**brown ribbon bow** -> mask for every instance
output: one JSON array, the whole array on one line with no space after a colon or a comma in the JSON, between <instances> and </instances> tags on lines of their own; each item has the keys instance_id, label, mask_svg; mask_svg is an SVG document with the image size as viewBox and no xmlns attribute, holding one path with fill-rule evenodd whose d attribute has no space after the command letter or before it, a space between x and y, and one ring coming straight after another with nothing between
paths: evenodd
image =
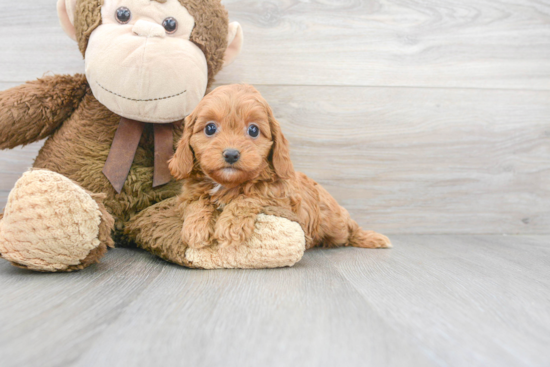
<instances>
[{"instance_id":1,"label":"brown ribbon bow","mask_svg":"<svg viewBox=\"0 0 550 367\"><path fill-rule=\"evenodd\" d=\"M129 119L122 117L114 137L112 145L107 159L103 169L104 174L110 182L116 191L120 194L129 173L132 164L145 126L144 122ZM153 124L154 130L154 166L153 187L157 187L167 183L171 180L171 176L168 166L168 160L174 155L173 142L173 123L167 124Z\"/></svg>"}]
</instances>

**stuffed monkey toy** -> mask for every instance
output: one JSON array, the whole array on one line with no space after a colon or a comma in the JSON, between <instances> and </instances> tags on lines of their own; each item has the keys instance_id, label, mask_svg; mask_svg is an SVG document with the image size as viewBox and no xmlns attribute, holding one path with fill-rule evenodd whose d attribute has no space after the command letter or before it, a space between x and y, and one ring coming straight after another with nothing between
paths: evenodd
<instances>
[{"instance_id":1,"label":"stuffed monkey toy","mask_svg":"<svg viewBox=\"0 0 550 367\"><path fill-rule=\"evenodd\" d=\"M181 184L172 179L167 164L182 133L182 121L198 104L222 67L232 61L241 51L243 37L240 24L228 22L227 12L218 0L59 0L57 7L63 29L78 45L85 61L85 75L46 77L0 93L0 149L9 149L47 138L32 168L20 178L11 192L0 222L0 256L16 266L38 271L64 272L82 269L99 261L109 248L115 245L137 245L168 261L188 267L205 268L256 268L291 266L302 258L305 246L304 234L292 214L268 208L258 217L253 238L237 247L220 249L215 247L196 249L188 249L181 236L183 219L175 197L181 191Z\"/></svg>"}]
</instances>

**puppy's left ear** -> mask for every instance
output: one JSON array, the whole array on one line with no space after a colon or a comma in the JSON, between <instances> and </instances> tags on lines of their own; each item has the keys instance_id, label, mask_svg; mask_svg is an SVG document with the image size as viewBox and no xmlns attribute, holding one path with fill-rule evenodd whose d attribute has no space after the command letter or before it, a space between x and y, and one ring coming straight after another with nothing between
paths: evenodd
<instances>
[{"instance_id":1,"label":"puppy's left ear","mask_svg":"<svg viewBox=\"0 0 550 367\"><path fill-rule=\"evenodd\" d=\"M271 155L271 161L276 173L280 178L287 179L293 178L295 174L294 168L290 156L289 143L282 133L279 122L275 118L271 109L268 106L268 112L273 143Z\"/></svg>"},{"instance_id":2,"label":"puppy's left ear","mask_svg":"<svg viewBox=\"0 0 550 367\"><path fill-rule=\"evenodd\" d=\"M181 180L189 177L194 167L194 155L190 145L190 140L193 133L194 125L196 120L193 113L187 117L184 122L184 129L182 137L178 143L178 145L174 157L169 160L169 168L171 173L176 179Z\"/></svg>"}]
</instances>

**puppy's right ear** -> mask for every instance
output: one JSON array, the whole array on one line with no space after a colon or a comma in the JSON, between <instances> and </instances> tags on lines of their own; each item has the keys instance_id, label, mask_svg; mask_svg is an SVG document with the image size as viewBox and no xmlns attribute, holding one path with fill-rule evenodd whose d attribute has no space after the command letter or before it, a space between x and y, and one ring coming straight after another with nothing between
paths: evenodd
<instances>
[{"instance_id":1,"label":"puppy's right ear","mask_svg":"<svg viewBox=\"0 0 550 367\"><path fill-rule=\"evenodd\" d=\"M169 168L172 174L176 179L181 180L189 177L193 169L194 163L194 155L190 145L190 140L193 133L194 125L196 120L193 113L185 118L183 135L178 144L174 157L169 162Z\"/></svg>"},{"instance_id":2,"label":"puppy's right ear","mask_svg":"<svg viewBox=\"0 0 550 367\"><path fill-rule=\"evenodd\" d=\"M273 144L272 148L271 157L272 164L276 174L281 178L285 179L289 179L295 176L294 168L290 156L290 151L289 144L282 132L279 122L276 120L270 107L266 103L269 118Z\"/></svg>"}]
</instances>

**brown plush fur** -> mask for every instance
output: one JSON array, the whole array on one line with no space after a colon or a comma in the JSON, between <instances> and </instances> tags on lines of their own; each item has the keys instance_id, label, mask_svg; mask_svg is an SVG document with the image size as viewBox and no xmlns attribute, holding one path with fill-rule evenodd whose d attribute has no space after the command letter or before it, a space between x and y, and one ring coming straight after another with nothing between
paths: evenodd
<instances>
[{"instance_id":1,"label":"brown plush fur","mask_svg":"<svg viewBox=\"0 0 550 367\"><path fill-rule=\"evenodd\" d=\"M256 217L266 207L280 207L294 212L306 235L306 248L317 246L331 247L348 245L366 248L391 247L389 238L375 232L362 230L358 225L327 191L307 176L294 170L290 157L288 144L269 106L256 89L247 85L233 85L218 88L205 97L192 114L186 119L184 133L169 167L177 179L186 179L179 199L183 220L182 238L192 248L200 248L217 243L221 246L236 246L246 241L253 234ZM222 154L227 148L240 151L240 159L232 164L226 162ZM255 139L246 134L251 122L260 128L261 134ZM219 131L213 136L207 136L204 131L206 125L213 122L217 125Z\"/></svg>"},{"instance_id":2,"label":"brown plush fur","mask_svg":"<svg viewBox=\"0 0 550 367\"><path fill-rule=\"evenodd\" d=\"M101 15L101 7L103 4L103 0L77 0L75 12L74 23L76 34L76 38L82 55L84 56L87 48L89 39L91 34L102 22Z\"/></svg>"},{"instance_id":3,"label":"brown plush fur","mask_svg":"<svg viewBox=\"0 0 550 367\"><path fill-rule=\"evenodd\" d=\"M48 169L66 176L90 192L105 194L104 204L107 211L114 216L115 224L114 238L119 246L134 244L135 236L124 232L125 224L138 213L143 212L142 217L154 216L157 212L151 211L149 215L146 209L157 203L177 195L182 184L173 181L166 185L156 188L152 187L154 160L153 132L151 125L147 127L141 139L130 173L121 193L117 194L102 172L120 117L109 111L94 98L83 75L77 75L73 77L65 76L48 77L0 93L0 148L4 149L33 142L50 135L35 160L34 168ZM112 241L109 228L101 226L99 232L103 244L101 249L89 255L82 267L98 261ZM174 129L174 146L181 135L182 127L177 125Z\"/></svg>"},{"instance_id":4,"label":"brown plush fur","mask_svg":"<svg viewBox=\"0 0 550 367\"><path fill-rule=\"evenodd\" d=\"M47 137L53 133L78 107L87 90L86 79L84 75L68 76L57 75L36 80L0 93L0 144L0 149L11 149L21 145L29 144Z\"/></svg>"},{"instance_id":5,"label":"brown plush fur","mask_svg":"<svg viewBox=\"0 0 550 367\"><path fill-rule=\"evenodd\" d=\"M195 20L195 26L192 32L190 40L194 43L202 50L206 57L208 68L208 89L215 78L214 77L221 69L223 65L223 58L227 45L228 23L228 13L219 0L178 0L188 11ZM101 14L101 6L104 0L78 0L76 8L75 23L76 36L82 56L84 55L87 47L90 35L102 23Z\"/></svg>"},{"instance_id":6,"label":"brown plush fur","mask_svg":"<svg viewBox=\"0 0 550 367\"><path fill-rule=\"evenodd\" d=\"M181 215L178 211L177 198L175 197L156 204L143 211L131 219L125 229L126 234L131 237L135 238L140 247L166 260L184 266L193 267L185 258L185 251L187 247L182 245L181 235L180 235L183 222Z\"/></svg>"},{"instance_id":7,"label":"brown plush fur","mask_svg":"<svg viewBox=\"0 0 550 367\"><path fill-rule=\"evenodd\" d=\"M190 14L195 20L195 27L191 35L191 41L195 43L203 52L207 57L209 83L208 87L209 89L216 74L220 71L223 66L223 60L225 51L227 47L228 23L229 22L227 10L222 5L220 0L179 0L182 5L188 10Z\"/></svg>"},{"instance_id":8,"label":"brown plush fur","mask_svg":"<svg viewBox=\"0 0 550 367\"><path fill-rule=\"evenodd\" d=\"M65 121L45 143L34 163L35 168L48 169L61 174L69 178L87 190L94 193L104 193L106 197L104 203L110 212L115 218L115 237L117 244L122 245L127 243L131 240L123 234L125 223L140 211L156 203L174 196L179 192L180 184L175 182L156 188L152 188L154 157L153 131L151 125L147 125L141 140L127 180L120 194L116 193L102 171L121 117L111 112L96 100L87 87L85 96L69 119ZM175 143L182 132L182 126L175 126ZM40 124L45 120L36 119L35 124ZM4 123L0 120L0 126L5 127ZM3 119L6 114L1 114L0 119ZM27 120L20 118L20 123Z\"/></svg>"}]
</instances>

